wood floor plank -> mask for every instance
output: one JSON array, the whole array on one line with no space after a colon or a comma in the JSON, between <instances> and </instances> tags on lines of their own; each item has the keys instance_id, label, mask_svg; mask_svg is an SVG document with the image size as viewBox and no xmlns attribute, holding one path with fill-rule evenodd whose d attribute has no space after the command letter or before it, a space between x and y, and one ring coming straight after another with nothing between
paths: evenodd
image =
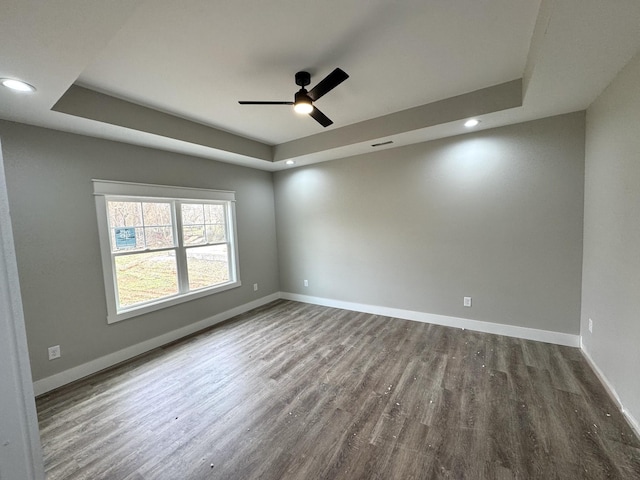
<instances>
[{"instance_id":1,"label":"wood floor plank","mask_svg":"<svg viewBox=\"0 0 640 480\"><path fill-rule=\"evenodd\" d=\"M38 398L37 403L47 479L171 480L382 479L386 480L437 479L640 479L640 443L577 349L349 311L280 300L241 315L235 319Z\"/></svg>"}]
</instances>

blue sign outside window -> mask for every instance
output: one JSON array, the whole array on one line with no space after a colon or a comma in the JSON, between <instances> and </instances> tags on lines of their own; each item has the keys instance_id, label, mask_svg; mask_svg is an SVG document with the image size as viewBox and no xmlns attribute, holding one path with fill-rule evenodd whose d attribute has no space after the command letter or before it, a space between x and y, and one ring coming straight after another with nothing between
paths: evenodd
<instances>
[{"instance_id":1,"label":"blue sign outside window","mask_svg":"<svg viewBox=\"0 0 640 480\"><path fill-rule=\"evenodd\" d=\"M115 232L116 248L128 248L136 246L136 236L134 227L128 227L124 228L115 228Z\"/></svg>"}]
</instances>

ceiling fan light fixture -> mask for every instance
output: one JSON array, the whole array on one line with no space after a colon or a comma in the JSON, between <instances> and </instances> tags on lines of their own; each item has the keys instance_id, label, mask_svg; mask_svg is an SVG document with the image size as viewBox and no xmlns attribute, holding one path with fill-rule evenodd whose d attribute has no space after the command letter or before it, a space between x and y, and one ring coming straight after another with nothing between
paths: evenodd
<instances>
[{"instance_id":1,"label":"ceiling fan light fixture","mask_svg":"<svg viewBox=\"0 0 640 480\"><path fill-rule=\"evenodd\" d=\"M311 100L308 96L306 91L303 89L295 94L294 109L295 112L301 114L310 114L313 110L313 106Z\"/></svg>"},{"instance_id":2,"label":"ceiling fan light fixture","mask_svg":"<svg viewBox=\"0 0 640 480\"><path fill-rule=\"evenodd\" d=\"M294 110L296 113L303 114L308 114L312 112L313 111L313 107L310 103L306 103L302 102L294 105Z\"/></svg>"}]
</instances>

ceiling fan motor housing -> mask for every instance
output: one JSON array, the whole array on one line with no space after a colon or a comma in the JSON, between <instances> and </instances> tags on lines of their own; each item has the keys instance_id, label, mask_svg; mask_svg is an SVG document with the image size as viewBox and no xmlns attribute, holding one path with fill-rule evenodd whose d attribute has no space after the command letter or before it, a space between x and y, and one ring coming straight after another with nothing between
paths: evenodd
<instances>
[{"instance_id":1,"label":"ceiling fan motor housing","mask_svg":"<svg viewBox=\"0 0 640 480\"><path fill-rule=\"evenodd\" d=\"M310 84L310 73L305 71L300 71L295 74L295 83L300 86L304 87Z\"/></svg>"}]
</instances>

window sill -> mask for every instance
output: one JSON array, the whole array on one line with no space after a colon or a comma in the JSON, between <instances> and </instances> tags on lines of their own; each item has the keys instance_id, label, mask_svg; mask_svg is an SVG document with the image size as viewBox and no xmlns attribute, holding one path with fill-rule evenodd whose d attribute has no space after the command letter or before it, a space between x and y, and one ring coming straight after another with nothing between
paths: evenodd
<instances>
[{"instance_id":1,"label":"window sill","mask_svg":"<svg viewBox=\"0 0 640 480\"><path fill-rule=\"evenodd\" d=\"M167 298L153 303L145 304L141 306L130 308L114 314L108 314L106 323L111 324L139 316L196 299L211 295L235 288L239 287L243 284L238 280L210 288L200 290L174 297Z\"/></svg>"}]
</instances>

